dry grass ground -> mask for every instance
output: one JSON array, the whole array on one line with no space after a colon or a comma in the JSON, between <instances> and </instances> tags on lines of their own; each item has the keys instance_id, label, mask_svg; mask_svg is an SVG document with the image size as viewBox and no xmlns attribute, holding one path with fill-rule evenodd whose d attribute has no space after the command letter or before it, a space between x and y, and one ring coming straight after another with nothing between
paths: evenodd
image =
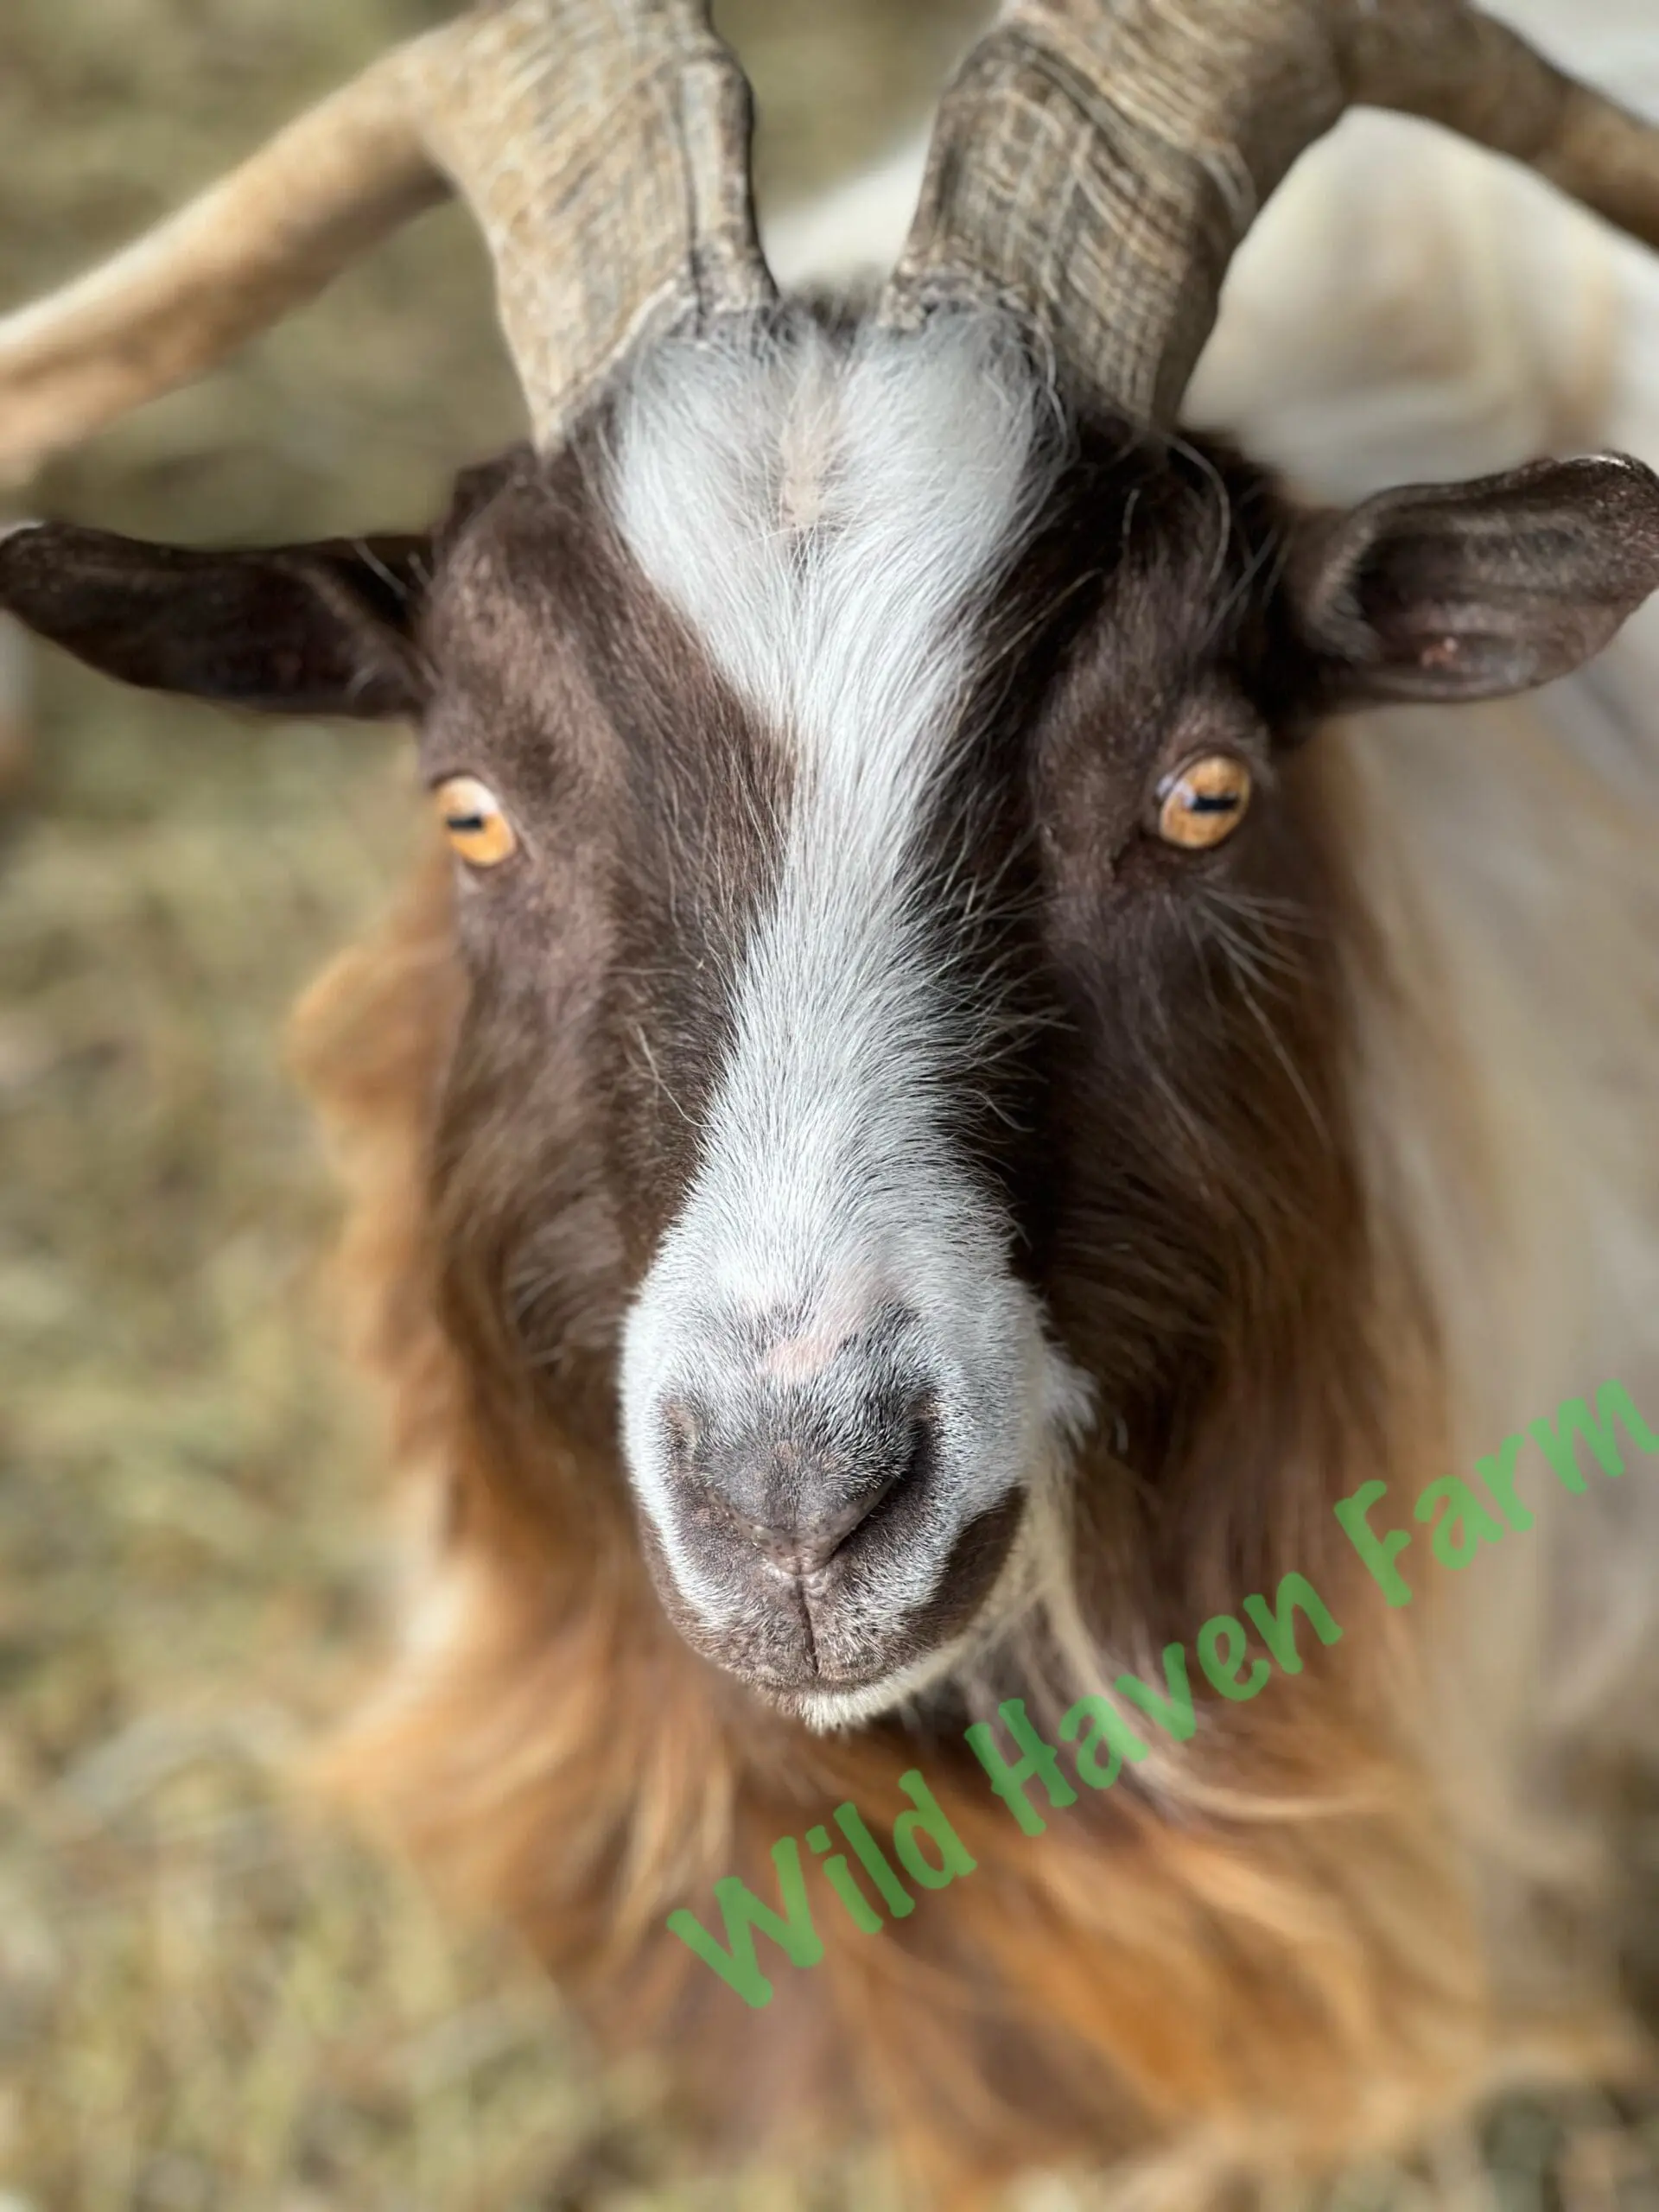
<instances>
[{"instance_id":1,"label":"dry grass ground","mask_svg":"<svg viewBox=\"0 0 1659 2212\"><path fill-rule=\"evenodd\" d=\"M56 661L41 670L36 759L0 826L0 2212L774 2212L889 2202L870 2174L696 2187L648 2120L649 2081L596 2071L544 1989L499 1940L441 1922L410 1881L308 1809L300 1777L306 1746L348 1700L378 1638L380 1522L369 1419L332 1359L318 1274L334 1202L306 1113L281 1071L283 1014L313 970L382 909L410 844L416 801L397 736L315 726L255 726L117 692ZM30 497L50 512L189 539L264 538L423 521L458 464L503 442L518 417L492 335L484 274L460 217L435 217L225 375L151 410L57 469ZM439 0L7 0L0 7L0 303L27 297L156 215L383 43L445 12ZM962 10L944 0L734 0L770 119L762 170L804 182L880 145L915 92L938 73ZM1396 2181L1370 2177L1360 2202L1398 2202Z\"/></svg>"}]
</instances>

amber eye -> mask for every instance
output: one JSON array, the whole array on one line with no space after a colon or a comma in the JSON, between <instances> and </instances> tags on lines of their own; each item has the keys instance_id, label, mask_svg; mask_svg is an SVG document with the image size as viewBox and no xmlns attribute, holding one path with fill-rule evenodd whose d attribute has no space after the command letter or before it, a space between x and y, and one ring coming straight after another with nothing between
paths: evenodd
<instances>
[{"instance_id":1,"label":"amber eye","mask_svg":"<svg viewBox=\"0 0 1659 2212\"><path fill-rule=\"evenodd\" d=\"M1192 850L1212 847L1227 839L1243 818L1251 797L1252 781L1249 767L1235 755L1217 753L1202 756L1187 763L1159 787L1158 832L1165 841Z\"/></svg>"},{"instance_id":2,"label":"amber eye","mask_svg":"<svg viewBox=\"0 0 1659 2212\"><path fill-rule=\"evenodd\" d=\"M466 775L447 779L435 789L435 798L449 842L458 855L476 867L492 867L507 859L517 850L518 837L493 792L479 780Z\"/></svg>"}]
</instances>

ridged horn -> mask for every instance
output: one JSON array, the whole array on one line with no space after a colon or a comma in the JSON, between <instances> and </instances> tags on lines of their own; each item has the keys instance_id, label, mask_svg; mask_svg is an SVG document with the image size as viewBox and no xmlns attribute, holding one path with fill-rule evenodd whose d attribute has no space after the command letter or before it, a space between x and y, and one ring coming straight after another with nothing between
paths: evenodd
<instances>
[{"instance_id":1,"label":"ridged horn","mask_svg":"<svg viewBox=\"0 0 1659 2212\"><path fill-rule=\"evenodd\" d=\"M15 476L131 408L204 372L315 293L391 232L454 188L474 210L494 262L502 321L539 444L554 444L630 346L650 332L762 307L774 294L755 236L749 181L750 92L740 68L710 29L705 0L488 0L462 18L382 58L353 83L286 129L238 170L101 269L0 322L0 474Z\"/></svg>"},{"instance_id":2,"label":"ridged horn","mask_svg":"<svg viewBox=\"0 0 1659 2212\"><path fill-rule=\"evenodd\" d=\"M917 220L880 307L883 321L906 327L949 302L998 302L1020 315L1059 374L1136 421L1171 424L1215 317L1224 274L1250 224L1300 154L1357 104L1423 116L1533 167L1573 196L1650 245L1659 246L1659 130L1555 68L1516 34L1464 0L1014 0L969 55L940 108Z\"/></svg>"}]
</instances>

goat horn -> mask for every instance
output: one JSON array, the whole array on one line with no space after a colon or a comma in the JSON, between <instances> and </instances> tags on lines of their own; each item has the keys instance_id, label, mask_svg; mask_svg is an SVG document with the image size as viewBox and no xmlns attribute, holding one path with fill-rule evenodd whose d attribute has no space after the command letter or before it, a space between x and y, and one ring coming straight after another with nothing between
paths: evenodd
<instances>
[{"instance_id":1,"label":"goat horn","mask_svg":"<svg viewBox=\"0 0 1659 2212\"><path fill-rule=\"evenodd\" d=\"M540 444L554 443L622 354L647 331L765 305L774 293L756 241L747 174L751 100L741 71L709 28L705 0L486 0L467 16L384 57L353 84L285 130L240 168L107 265L0 323L0 477L16 475L129 409L202 372L326 285L351 262L454 188L476 213L495 264L502 321Z\"/></svg>"},{"instance_id":2,"label":"goat horn","mask_svg":"<svg viewBox=\"0 0 1659 2212\"><path fill-rule=\"evenodd\" d=\"M1373 105L1427 118L1535 168L1559 187L1646 243L1659 248L1659 130L1554 68L1521 38L1465 0L1014 0L966 61L940 109L916 224L881 304L882 320L904 327L949 302L997 302L1020 314L1059 373L1141 423L1168 426L1213 323L1226 267L1255 217L1299 155L1354 105Z\"/></svg>"}]
</instances>

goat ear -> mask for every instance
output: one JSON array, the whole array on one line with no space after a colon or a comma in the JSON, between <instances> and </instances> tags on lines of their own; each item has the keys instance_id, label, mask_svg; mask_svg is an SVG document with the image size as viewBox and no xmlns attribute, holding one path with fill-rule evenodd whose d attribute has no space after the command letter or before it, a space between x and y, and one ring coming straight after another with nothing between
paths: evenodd
<instances>
[{"instance_id":1,"label":"goat ear","mask_svg":"<svg viewBox=\"0 0 1659 2212\"><path fill-rule=\"evenodd\" d=\"M430 575L430 541L422 536L330 542L260 551L198 551L145 543L105 532L59 524L19 529L0 538L0 608L101 671L130 683L275 713L385 718L414 715L423 703L419 658L410 634Z\"/></svg>"},{"instance_id":2,"label":"goat ear","mask_svg":"<svg viewBox=\"0 0 1659 2212\"><path fill-rule=\"evenodd\" d=\"M1289 566L1294 620L1317 664L1316 687L1328 709L1381 701L1466 701L1520 692L1569 673L1599 652L1659 583L1659 476L1633 459L1605 455L1564 461L1543 461L1469 483L1390 489L1344 514L1313 520Z\"/></svg>"}]
</instances>

